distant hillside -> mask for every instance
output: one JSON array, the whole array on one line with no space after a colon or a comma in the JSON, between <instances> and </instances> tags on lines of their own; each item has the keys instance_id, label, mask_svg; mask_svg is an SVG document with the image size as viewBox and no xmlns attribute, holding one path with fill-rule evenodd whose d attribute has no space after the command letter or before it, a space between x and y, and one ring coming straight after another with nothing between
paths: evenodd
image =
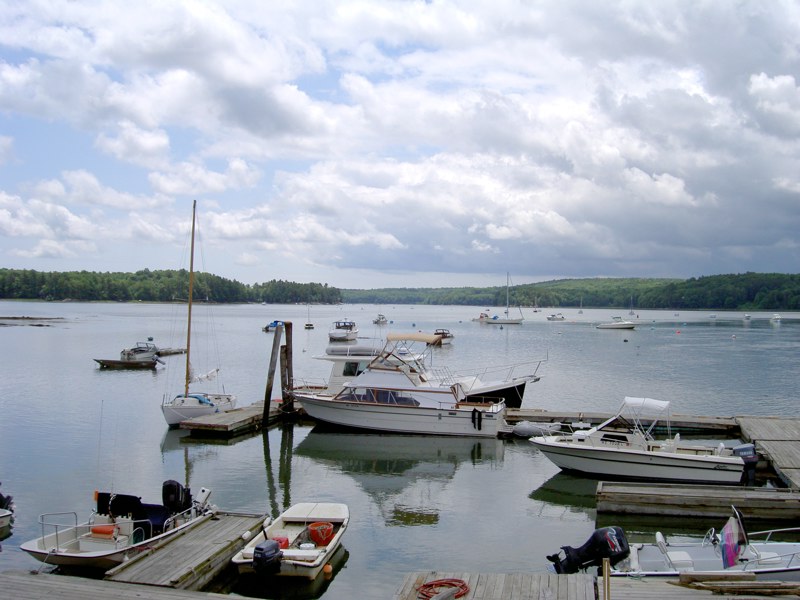
<instances>
[{"instance_id":1,"label":"distant hillside","mask_svg":"<svg viewBox=\"0 0 800 600\"><path fill-rule=\"evenodd\" d=\"M779 310L800 310L800 275L747 273L728 275L719 275L688 279L608 278L567 279L512 286L510 296L512 305L550 307L627 307L632 304L636 308L644 309ZM486 306L505 306L506 287L499 286L490 288L391 288L367 290L341 289L343 301L349 303L399 304L440 304Z\"/></svg>"},{"instance_id":2,"label":"distant hillside","mask_svg":"<svg viewBox=\"0 0 800 600\"><path fill-rule=\"evenodd\" d=\"M568 279L513 286L510 295L512 305L551 307L605 307L649 309L800 311L800 275L746 273L729 275L719 275L688 279L608 278ZM196 273L194 297L220 303L323 303L422 304L488 306L505 306L506 286L484 288L389 288L368 290L340 289L317 283L304 284L277 280L250 285L205 273ZM83 301L147 301L158 302L185 301L188 294L188 274L186 270L139 271L135 273L59 272L41 272L30 270L0 269L0 298L55 301L69 299Z\"/></svg>"}]
</instances>

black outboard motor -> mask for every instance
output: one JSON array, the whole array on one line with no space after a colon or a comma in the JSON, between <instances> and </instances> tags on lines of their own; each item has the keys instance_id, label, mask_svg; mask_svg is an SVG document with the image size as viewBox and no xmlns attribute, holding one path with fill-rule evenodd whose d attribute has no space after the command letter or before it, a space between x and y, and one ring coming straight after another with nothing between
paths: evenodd
<instances>
[{"instance_id":1,"label":"black outboard motor","mask_svg":"<svg viewBox=\"0 0 800 600\"><path fill-rule=\"evenodd\" d=\"M254 571L261 575L271 575L276 574L280 571L281 561L283 553L280 549L279 544L276 540L267 540L258 544L254 549L252 564Z\"/></svg>"},{"instance_id":2,"label":"black outboard motor","mask_svg":"<svg viewBox=\"0 0 800 600\"><path fill-rule=\"evenodd\" d=\"M0 492L0 508L13 511L14 510L13 505L13 500L12 496L5 496Z\"/></svg>"},{"instance_id":3,"label":"black outboard motor","mask_svg":"<svg viewBox=\"0 0 800 600\"><path fill-rule=\"evenodd\" d=\"M572 574L593 566L600 567L604 558L609 558L612 567L629 556L630 550L626 536L622 528L617 526L610 526L595 530L587 542L579 548L575 548L568 546L562 546L565 557L561 560L558 553L546 557L549 561L553 562L556 573L563 574Z\"/></svg>"},{"instance_id":4,"label":"black outboard motor","mask_svg":"<svg viewBox=\"0 0 800 600\"><path fill-rule=\"evenodd\" d=\"M176 481L172 480L167 480L162 485L162 501L164 506L173 514L180 513L192 507L192 498L189 488L186 488Z\"/></svg>"}]
</instances>

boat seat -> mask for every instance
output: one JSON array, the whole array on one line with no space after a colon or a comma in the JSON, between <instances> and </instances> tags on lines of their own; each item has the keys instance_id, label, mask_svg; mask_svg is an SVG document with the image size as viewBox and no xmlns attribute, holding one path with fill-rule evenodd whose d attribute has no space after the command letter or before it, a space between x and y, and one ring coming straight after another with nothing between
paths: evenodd
<instances>
[{"instance_id":1,"label":"boat seat","mask_svg":"<svg viewBox=\"0 0 800 600\"><path fill-rule=\"evenodd\" d=\"M662 533L656 531L656 543L658 547L664 555L669 565L676 570L681 571L690 571L694 570L693 560L688 552L677 550L670 550Z\"/></svg>"}]
</instances>

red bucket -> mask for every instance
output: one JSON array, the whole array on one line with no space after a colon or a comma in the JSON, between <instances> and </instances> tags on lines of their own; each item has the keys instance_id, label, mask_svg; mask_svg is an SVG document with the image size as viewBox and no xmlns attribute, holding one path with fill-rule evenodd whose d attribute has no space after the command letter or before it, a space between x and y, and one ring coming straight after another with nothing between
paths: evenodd
<instances>
[{"instance_id":1,"label":"red bucket","mask_svg":"<svg viewBox=\"0 0 800 600\"><path fill-rule=\"evenodd\" d=\"M309 525L309 532L311 540L318 546L326 546L332 540L334 533L334 528L332 523L328 522L314 522Z\"/></svg>"}]
</instances>

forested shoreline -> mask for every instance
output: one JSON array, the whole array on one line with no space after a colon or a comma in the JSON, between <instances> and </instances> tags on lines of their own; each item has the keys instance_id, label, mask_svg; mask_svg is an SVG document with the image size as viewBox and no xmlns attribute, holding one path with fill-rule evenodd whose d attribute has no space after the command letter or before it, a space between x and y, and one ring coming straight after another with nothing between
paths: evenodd
<instances>
[{"instance_id":1,"label":"forested shoreline","mask_svg":"<svg viewBox=\"0 0 800 600\"><path fill-rule=\"evenodd\" d=\"M708 276L684 280L651 278L600 278L566 279L511 286L510 303L515 306L564 307L632 307L644 309L800 311L800 274L745 273ZM505 306L506 286L498 287L341 289L320 283L300 283L276 280L251 285L206 273L195 273L194 299L220 303L300 303L331 304L346 303ZM184 302L188 295L188 272L184 270L144 270L133 273L89 272L42 272L31 270L0 269L0 299L56 301L111 301Z\"/></svg>"}]
</instances>

